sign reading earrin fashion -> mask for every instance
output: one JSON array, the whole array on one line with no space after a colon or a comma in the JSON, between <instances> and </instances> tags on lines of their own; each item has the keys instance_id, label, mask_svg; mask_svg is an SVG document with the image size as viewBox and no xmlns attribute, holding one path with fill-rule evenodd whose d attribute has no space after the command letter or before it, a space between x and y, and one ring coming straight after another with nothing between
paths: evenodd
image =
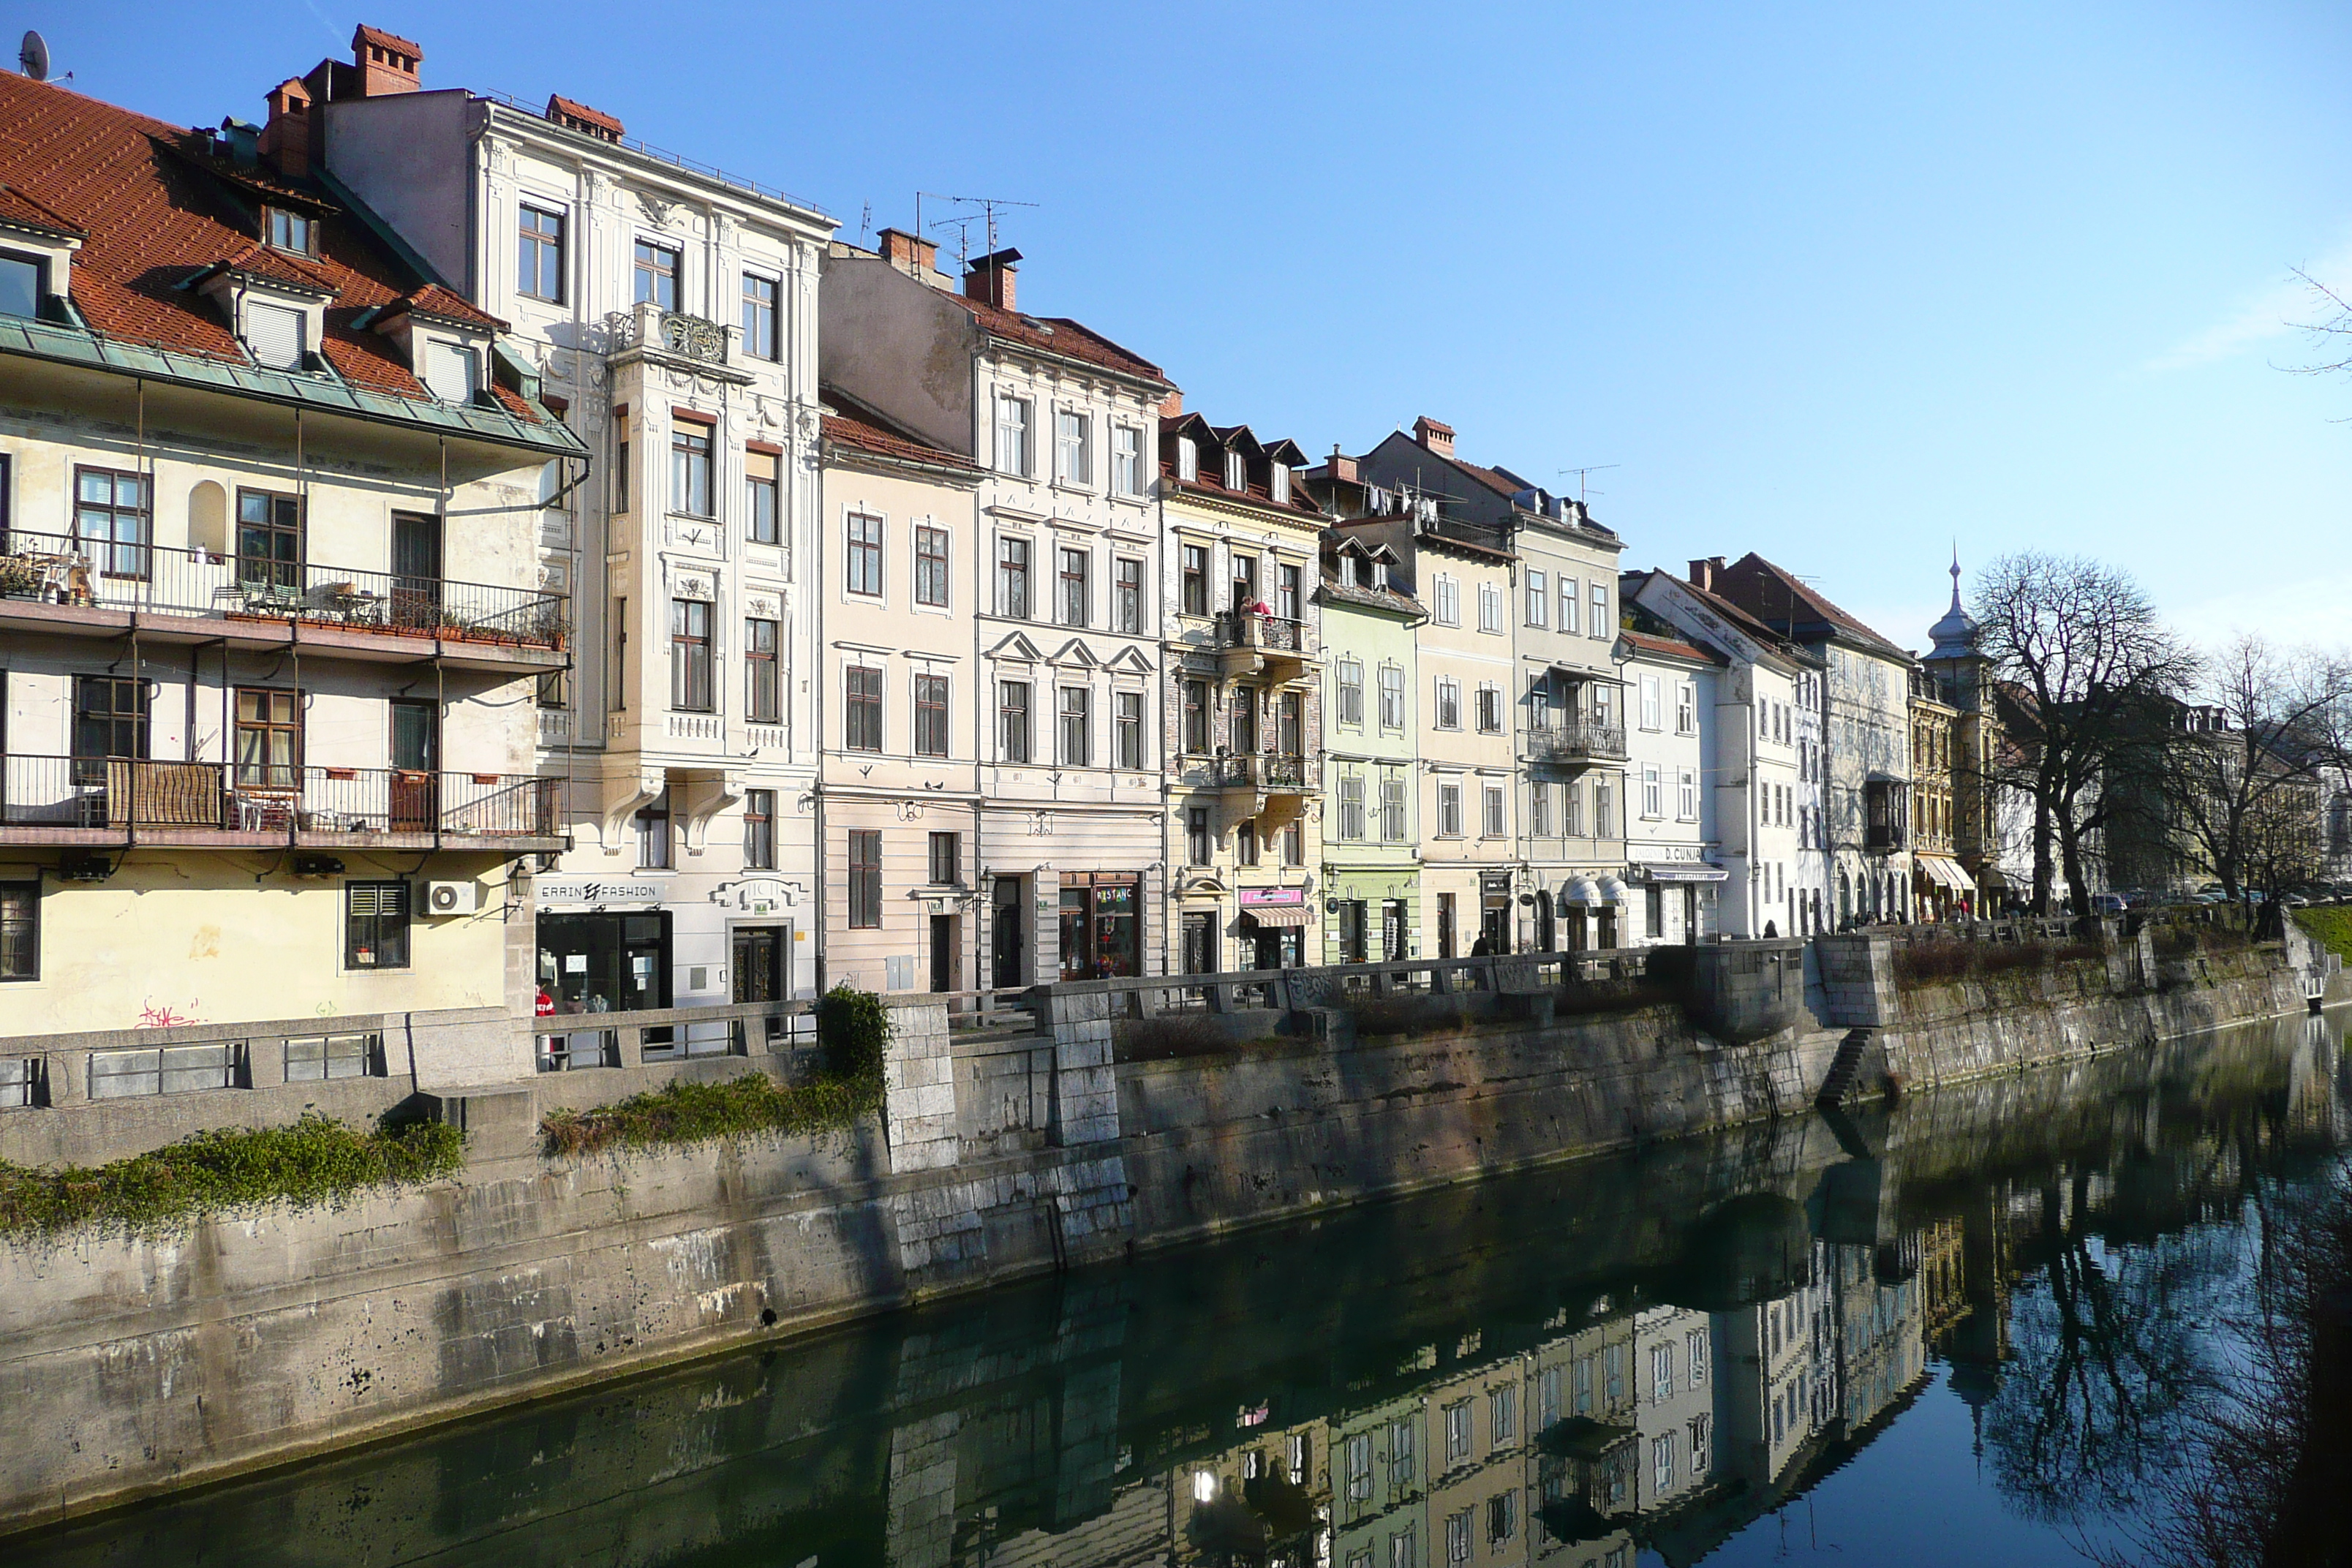
<instances>
[{"instance_id":1,"label":"sign reading earrin fashion","mask_svg":"<svg viewBox=\"0 0 2352 1568\"><path fill-rule=\"evenodd\" d=\"M632 882L604 882L541 878L535 884L535 900L541 907L577 905L593 906L625 904L656 906L663 900L663 890L654 884Z\"/></svg>"}]
</instances>

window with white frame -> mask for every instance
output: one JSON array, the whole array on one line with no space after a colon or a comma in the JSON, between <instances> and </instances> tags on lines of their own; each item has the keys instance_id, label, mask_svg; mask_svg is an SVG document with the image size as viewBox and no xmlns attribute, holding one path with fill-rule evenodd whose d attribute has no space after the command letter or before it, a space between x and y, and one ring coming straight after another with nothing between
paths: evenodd
<instances>
[{"instance_id":1,"label":"window with white frame","mask_svg":"<svg viewBox=\"0 0 2352 1568\"><path fill-rule=\"evenodd\" d=\"M1461 784L1452 782L1440 782L1437 786L1438 837L1459 838L1462 835Z\"/></svg>"},{"instance_id":2,"label":"window with white frame","mask_svg":"<svg viewBox=\"0 0 2352 1568\"><path fill-rule=\"evenodd\" d=\"M1593 787L1593 832L1596 837L1605 838L1616 837L1614 787L1608 779L1595 780Z\"/></svg>"},{"instance_id":3,"label":"window with white frame","mask_svg":"<svg viewBox=\"0 0 2352 1568\"><path fill-rule=\"evenodd\" d=\"M1364 837L1365 825L1364 781L1360 774L1350 773L1341 776L1340 787L1339 837L1345 841L1360 841Z\"/></svg>"},{"instance_id":4,"label":"window with white frame","mask_svg":"<svg viewBox=\"0 0 2352 1568\"><path fill-rule=\"evenodd\" d=\"M1276 504L1288 504L1291 495L1291 470L1278 462L1270 468L1270 497Z\"/></svg>"},{"instance_id":5,"label":"window with white frame","mask_svg":"<svg viewBox=\"0 0 2352 1568\"><path fill-rule=\"evenodd\" d=\"M1577 635L1580 630L1580 584L1576 579L1562 575L1559 582L1559 630L1567 635Z\"/></svg>"},{"instance_id":6,"label":"window with white frame","mask_svg":"<svg viewBox=\"0 0 2352 1568\"><path fill-rule=\"evenodd\" d=\"M1060 761L1065 766L1088 766L1091 762L1091 689L1084 686L1071 686L1059 689L1059 721Z\"/></svg>"},{"instance_id":7,"label":"window with white frame","mask_svg":"<svg viewBox=\"0 0 2352 1568\"><path fill-rule=\"evenodd\" d=\"M1478 731L1486 733L1499 733L1503 728L1503 693L1499 685L1490 682L1481 682L1475 691L1475 721Z\"/></svg>"},{"instance_id":8,"label":"window with white frame","mask_svg":"<svg viewBox=\"0 0 2352 1568\"><path fill-rule=\"evenodd\" d=\"M1198 447L1195 440L1189 437L1181 437L1176 443L1176 464L1179 479L1188 482L1196 481L1198 477Z\"/></svg>"},{"instance_id":9,"label":"window with white frame","mask_svg":"<svg viewBox=\"0 0 2352 1568\"><path fill-rule=\"evenodd\" d=\"M944 607L950 604L950 535L945 529L919 523L914 529L915 578L915 602L927 606Z\"/></svg>"},{"instance_id":10,"label":"window with white frame","mask_svg":"<svg viewBox=\"0 0 2352 1568\"><path fill-rule=\"evenodd\" d=\"M1678 735L1689 736L1696 733L1696 687L1692 682L1677 682L1676 692L1675 731Z\"/></svg>"},{"instance_id":11,"label":"window with white frame","mask_svg":"<svg viewBox=\"0 0 2352 1568\"><path fill-rule=\"evenodd\" d=\"M1026 399L1011 395L1000 395L996 401L996 468L1000 473L1026 478L1031 472L1032 404Z\"/></svg>"},{"instance_id":12,"label":"window with white frame","mask_svg":"<svg viewBox=\"0 0 2352 1568\"><path fill-rule=\"evenodd\" d=\"M1122 690L1115 693L1116 765L1123 769L1141 769L1144 765L1143 695L1140 691Z\"/></svg>"},{"instance_id":13,"label":"window with white frame","mask_svg":"<svg viewBox=\"0 0 2352 1568\"><path fill-rule=\"evenodd\" d=\"M1461 728L1460 702L1461 688L1457 679L1448 676L1436 677L1434 690L1434 728L1454 730Z\"/></svg>"},{"instance_id":14,"label":"window with white frame","mask_svg":"<svg viewBox=\"0 0 2352 1568\"><path fill-rule=\"evenodd\" d=\"M1378 671L1381 729L1385 731L1402 731L1405 727L1405 672L1401 665L1384 663Z\"/></svg>"},{"instance_id":15,"label":"window with white frame","mask_svg":"<svg viewBox=\"0 0 2352 1568\"><path fill-rule=\"evenodd\" d=\"M1343 553L1339 556L1337 568L1339 583L1344 586L1353 587L1359 584L1359 559L1352 553Z\"/></svg>"},{"instance_id":16,"label":"window with white frame","mask_svg":"<svg viewBox=\"0 0 2352 1568\"><path fill-rule=\"evenodd\" d=\"M1025 538L1007 535L999 537L996 578L996 610L999 615L1013 618L1027 618L1030 613L1030 577L1032 542Z\"/></svg>"},{"instance_id":17,"label":"window with white frame","mask_svg":"<svg viewBox=\"0 0 2352 1568\"><path fill-rule=\"evenodd\" d=\"M245 342L257 365L286 371L303 370L308 344L308 319L304 311L249 298L244 302L243 320ZM439 345L437 340L428 340L423 378L436 395L450 400L436 383L433 349Z\"/></svg>"},{"instance_id":18,"label":"window with white frame","mask_svg":"<svg viewBox=\"0 0 2352 1568\"><path fill-rule=\"evenodd\" d=\"M1224 459L1224 488L1236 493L1247 490L1246 458L1240 451L1229 451Z\"/></svg>"},{"instance_id":19,"label":"window with white frame","mask_svg":"<svg viewBox=\"0 0 2352 1568\"><path fill-rule=\"evenodd\" d=\"M443 402L463 405L471 403L479 385L479 359L474 348L445 340L428 339L425 344L425 384Z\"/></svg>"},{"instance_id":20,"label":"window with white frame","mask_svg":"<svg viewBox=\"0 0 2352 1568\"><path fill-rule=\"evenodd\" d=\"M1677 819L1686 822L1696 822L1698 817L1698 795L1696 772L1689 769L1679 769L1677 774Z\"/></svg>"},{"instance_id":21,"label":"window with white frame","mask_svg":"<svg viewBox=\"0 0 2352 1568\"><path fill-rule=\"evenodd\" d=\"M1087 485L1091 483L1091 439L1090 420L1083 412L1063 409L1056 412L1056 476L1064 484Z\"/></svg>"},{"instance_id":22,"label":"window with white frame","mask_svg":"<svg viewBox=\"0 0 2352 1568\"><path fill-rule=\"evenodd\" d=\"M1609 610L1609 590L1604 583L1596 580L1590 584L1590 614L1587 635L1597 640L1611 640L1615 625Z\"/></svg>"},{"instance_id":23,"label":"window with white frame","mask_svg":"<svg viewBox=\"0 0 2352 1568\"><path fill-rule=\"evenodd\" d=\"M1500 634L1505 631L1505 595L1501 585L1492 582L1481 582L1478 586L1479 628L1481 632Z\"/></svg>"},{"instance_id":24,"label":"window with white frame","mask_svg":"<svg viewBox=\"0 0 2352 1568\"><path fill-rule=\"evenodd\" d=\"M1383 842L1402 842L1406 837L1406 781L1401 773L1390 771L1383 773L1381 787L1381 836Z\"/></svg>"},{"instance_id":25,"label":"window with white frame","mask_svg":"<svg viewBox=\"0 0 2352 1568\"><path fill-rule=\"evenodd\" d=\"M1460 625L1459 583L1449 574L1441 573L1435 576L1434 590L1433 618L1439 626L1455 626Z\"/></svg>"},{"instance_id":26,"label":"window with white frame","mask_svg":"<svg viewBox=\"0 0 2352 1568\"><path fill-rule=\"evenodd\" d=\"M1339 660L1337 668L1337 722L1344 726L1360 728L1363 721L1363 665L1360 659L1349 656Z\"/></svg>"},{"instance_id":27,"label":"window with white frame","mask_svg":"<svg viewBox=\"0 0 2352 1568\"><path fill-rule=\"evenodd\" d=\"M1528 574L1526 591L1527 620L1529 626L1543 627L1548 624L1549 590L1548 574L1543 572L1530 570Z\"/></svg>"},{"instance_id":28,"label":"window with white frame","mask_svg":"<svg viewBox=\"0 0 2352 1568\"><path fill-rule=\"evenodd\" d=\"M1090 624L1090 595L1089 583L1090 552L1083 548L1062 547L1058 550L1057 595L1060 621L1066 626L1084 627Z\"/></svg>"},{"instance_id":29,"label":"window with white frame","mask_svg":"<svg viewBox=\"0 0 2352 1568\"><path fill-rule=\"evenodd\" d=\"M1583 793L1581 784L1574 780L1562 784L1562 832L1569 837L1582 837L1584 829Z\"/></svg>"},{"instance_id":30,"label":"window with white frame","mask_svg":"<svg viewBox=\"0 0 2352 1568\"><path fill-rule=\"evenodd\" d=\"M1644 819L1657 819L1663 816L1661 770L1656 764L1643 764L1641 773L1642 802L1641 810Z\"/></svg>"},{"instance_id":31,"label":"window with white frame","mask_svg":"<svg viewBox=\"0 0 2352 1568\"><path fill-rule=\"evenodd\" d=\"M1662 715L1660 679L1655 674L1643 674L1639 677L1640 723L1643 730L1654 731L1662 729Z\"/></svg>"},{"instance_id":32,"label":"window with white frame","mask_svg":"<svg viewBox=\"0 0 2352 1568\"><path fill-rule=\"evenodd\" d=\"M1117 426L1113 432L1113 466L1112 481L1115 491L1124 496L1137 497L1145 493L1142 460L1142 432L1133 426Z\"/></svg>"},{"instance_id":33,"label":"window with white frame","mask_svg":"<svg viewBox=\"0 0 2352 1568\"><path fill-rule=\"evenodd\" d=\"M1486 837L1498 838L1507 836L1507 819L1506 793L1503 785L1488 784L1483 788L1483 831Z\"/></svg>"},{"instance_id":34,"label":"window with white frame","mask_svg":"<svg viewBox=\"0 0 2352 1568\"><path fill-rule=\"evenodd\" d=\"M883 592L883 520L877 516L852 511L845 518L845 591L851 595L879 598Z\"/></svg>"}]
</instances>

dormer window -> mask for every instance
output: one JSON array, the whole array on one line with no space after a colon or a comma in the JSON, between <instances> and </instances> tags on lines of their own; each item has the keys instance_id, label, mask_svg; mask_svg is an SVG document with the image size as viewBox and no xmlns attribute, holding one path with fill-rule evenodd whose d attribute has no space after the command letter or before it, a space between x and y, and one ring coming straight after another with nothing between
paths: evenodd
<instances>
[{"instance_id":1,"label":"dormer window","mask_svg":"<svg viewBox=\"0 0 2352 1568\"><path fill-rule=\"evenodd\" d=\"M1356 555L1344 553L1339 557L1339 573L1340 584L1344 586L1352 587L1357 586L1359 582L1359 563Z\"/></svg>"},{"instance_id":2,"label":"dormer window","mask_svg":"<svg viewBox=\"0 0 2352 1568\"><path fill-rule=\"evenodd\" d=\"M273 248L307 256L315 255L316 221L307 215L278 207L265 208L265 241Z\"/></svg>"},{"instance_id":3,"label":"dormer window","mask_svg":"<svg viewBox=\"0 0 2352 1568\"><path fill-rule=\"evenodd\" d=\"M422 380L438 399L454 404L470 404L479 384L479 359L475 350L469 346L437 338L425 339Z\"/></svg>"},{"instance_id":4,"label":"dormer window","mask_svg":"<svg viewBox=\"0 0 2352 1568\"><path fill-rule=\"evenodd\" d=\"M267 368L293 372L304 370L308 347L308 318L303 310L248 297L243 307L246 344L257 363Z\"/></svg>"},{"instance_id":5,"label":"dormer window","mask_svg":"<svg viewBox=\"0 0 2352 1568\"><path fill-rule=\"evenodd\" d=\"M1196 442L1190 437L1178 437L1176 447L1178 479L1189 482L1198 480L1198 449Z\"/></svg>"},{"instance_id":6,"label":"dormer window","mask_svg":"<svg viewBox=\"0 0 2352 1568\"><path fill-rule=\"evenodd\" d=\"M1286 467L1276 462L1270 470L1270 490L1272 500L1278 504L1287 504L1291 497L1291 471Z\"/></svg>"},{"instance_id":7,"label":"dormer window","mask_svg":"<svg viewBox=\"0 0 2352 1568\"><path fill-rule=\"evenodd\" d=\"M1388 563L1375 561L1372 566L1373 580L1372 584L1376 589L1386 590L1390 587L1390 566Z\"/></svg>"},{"instance_id":8,"label":"dormer window","mask_svg":"<svg viewBox=\"0 0 2352 1568\"><path fill-rule=\"evenodd\" d=\"M1225 457L1224 488L1236 492L1244 491L1247 487L1246 465L1244 457L1237 452L1230 452Z\"/></svg>"},{"instance_id":9,"label":"dormer window","mask_svg":"<svg viewBox=\"0 0 2352 1568\"><path fill-rule=\"evenodd\" d=\"M46 286L46 265L41 259L0 252L0 316L33 319L37 317L42 299L47 291Z\"/></svg>"}]
</instances>

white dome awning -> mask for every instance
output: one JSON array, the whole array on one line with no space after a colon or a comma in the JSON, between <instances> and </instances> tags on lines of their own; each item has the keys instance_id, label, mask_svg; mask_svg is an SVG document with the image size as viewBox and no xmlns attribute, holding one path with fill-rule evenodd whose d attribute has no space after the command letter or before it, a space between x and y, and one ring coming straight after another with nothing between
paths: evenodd
<instances>
[{"instance_id":1,"label":"white dome awning","mask_svg":"<svg viewBox=\"0 0 2352 1568\"><path fill-rule=\"evenodd\" d=\"M1601 901L1601 890L1591 878L1577 875L1564 883L1559 896L1560 903L1571 905L1598 906Z\"/></svg>"},{"instance_id":2,"label":"white dome awning","mask_svg":"<svg viewBox=\"0 0 2352 1568\"><path fill-rule=\"evenodd\" d=\"M1633 902L1630 889L1622 880L1612 875L1601 877L1599 886L1602 900L1610 904L1629 905Z\"/></svg>"}]
</instances>

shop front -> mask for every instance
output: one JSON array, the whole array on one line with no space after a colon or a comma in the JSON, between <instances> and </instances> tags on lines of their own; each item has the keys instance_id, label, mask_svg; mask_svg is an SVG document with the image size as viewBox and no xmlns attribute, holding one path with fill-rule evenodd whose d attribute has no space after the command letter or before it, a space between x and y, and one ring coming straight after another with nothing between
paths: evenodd
<instances>
[{"instance_id":1,"label":"shop front","mask_svg":"<svg viewBox=\"0 0 2352 1568\"><path fill-rule=\"evenodd\" d=\"M1645 944L1694 945L1716 931L1718 886L1728 879L1727 869L1703 861L1679 858L1639 863L1629 869L1639 889L1641 909L1640 941Z\"/></svg>"},{"instance_id":2,"label":"shop front","mask_svg":"<svg viewBox=\"0 0 2352 1568\"><path fill-rule=\"evenodd\" d=\"M1306 934L1314 922L1314 913L1304 887L1245 888L1240 891L1242 935L1250 947L1253 968L1263 969L1296 967L1305 963Z\"/></svg>"},{"instance_id":3,"label":"shop front","mask_svg":"<svg viewBox=\"0 0 2352 1568\"><path fill-rule=\"evenodd\" d=\"M1133 872L1063 872L1060 879L1059 940L1060 978L1065 981L1134 977L1141 972L1140 877Z\"/></svg>"}]
</instances>

